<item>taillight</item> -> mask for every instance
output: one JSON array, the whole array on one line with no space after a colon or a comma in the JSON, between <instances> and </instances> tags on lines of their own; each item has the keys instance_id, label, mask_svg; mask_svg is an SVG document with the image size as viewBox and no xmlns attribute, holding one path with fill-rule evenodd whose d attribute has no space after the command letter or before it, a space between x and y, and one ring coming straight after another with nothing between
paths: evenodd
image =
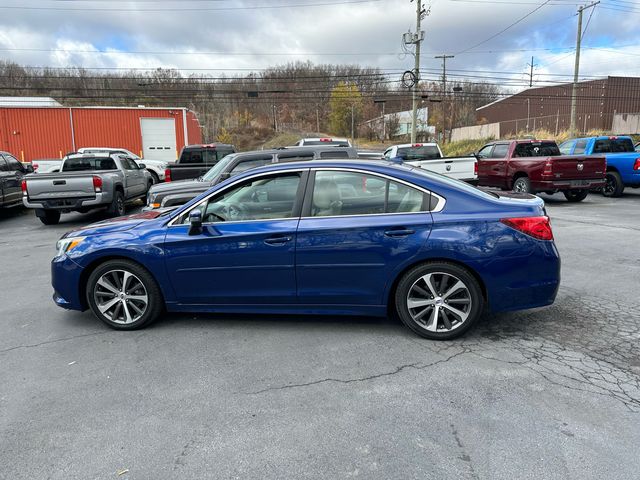
<instances>
[{"instance_id":1,"label":"taillight","mask_svg":"<svg viewBox=\"0 0 640 480\"><path fill-rule=\"evenodd\" d=\"M102 192L102 190L103 182L101 177L94 175L93 178L93 183L94 191L98 193Z\"/></svg>"},{"instance_id":2,"label":"taillight","mask_svg":"<svg viewBox=\"0 0 640 480\"><path fill-rule=\"evenodd\" d=\"M478 163L476 160L474 163L474 175L477 176L478 174Z\"/></svg>"},{"instance_id":3,"label":"taillight","mask_svg":"<svg viewBox=\"0 0 640 480\"><path fill-rule=\"evenodd\" d=\"M539 240L553 240L553 235L549 219L547 216L537 216L535 217L522 217L501 219L500 221L504 224L512 228Z\"/></svg>"},{"instance_id":4,"label":"taillight","mask_svg":"<svg viewBox=\"0 0 640 480\"><path fill-rule=\"evenodd\" d=\"M169 182L172 181L171 176L171 170L167 168L164 173L165 173L165 182Z\"/></svg>"},{"instance_id":5,"label":"taillight","mask_svg":"<svg viewBox=\"0 0 640 480\"><path fill-rule=\"evenodd\" d=\"M417 147L415 148L419 147L421 147L424 145L422 144L416 143L418 144L413 144L412 147Z\"/></svg>"},{"instance_id":6,"label":"taillight","mask_svg":"<svg viewBox=\"0 0 640 480\"><path fill-rule=\"evenodd\" d=\"M25 179L24 178L21 182L21 190L23 194L23 196L27 196L27 183Z\"/></svg>"},{"instance_id":7,"label":"taillight","mask_svg":"<svg viewBox=\"0 0 640 480\"><path fill-rule=\"evenodd\" d=\"M544 168L542 174L543 177L552 177L553 175L553 164L551 161L547 161L544 166Z\"/></svg>"},{"instance_id":8,"label":"taillight","mask_svg":"<svg viewBox=\"0 0 640 480\"><path fill-rule=\"evenodd\" d=\"M330 142L333 140L330 138L320 138L320 141L323 142Z\"/></svg>"},{"instance_id":9,"label":"taillight","mask_svg":"<svg viewBox=\"0 0 640 480\"><path fill-rule=\"evenodd\" d=\"M640 170L640 158L637 158L634 163L633 170Z\"/></svg>"},{"instance_id":10,"label":"taillight","mask_svg":"<svg viewBox=\"0 0 640 480\"><path fill-rule=\"evenodd\" d=\"M38 170L39 166L39 164L34 162L32 162L32 166L34 170L34 172Z\"/></svg>"}]
</instances>

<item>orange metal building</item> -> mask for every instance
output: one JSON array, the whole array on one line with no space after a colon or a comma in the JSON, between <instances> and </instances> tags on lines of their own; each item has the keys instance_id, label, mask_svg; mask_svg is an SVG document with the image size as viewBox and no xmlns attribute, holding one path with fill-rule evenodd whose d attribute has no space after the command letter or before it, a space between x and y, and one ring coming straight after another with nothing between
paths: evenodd
<instances>
[{"instance_id":1,"label":"orange metal building","mask_svg":"<svg viewBox=\"0 0 640 480\"><path fill-rule=\"evenodd\" d=\"M123 148L135 153L144 158L166 160L174 160L185 145L202 143L201 127L195 113L185 108L166 108L144 107L131 108L119 107L0 107L0 150L10 152L22 161L30 162L35 159L52 158L60 158L67 153L83 147L104 147Z\"/></svg>"}]
</instances>

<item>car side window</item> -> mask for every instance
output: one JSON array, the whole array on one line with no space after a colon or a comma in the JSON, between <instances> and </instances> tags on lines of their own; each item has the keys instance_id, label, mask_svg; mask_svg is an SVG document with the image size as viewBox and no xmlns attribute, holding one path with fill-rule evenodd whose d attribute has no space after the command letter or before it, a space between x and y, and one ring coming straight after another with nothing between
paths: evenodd
<instances>
[{"instance_id":1,"label":"car side window","mask_svg":"<svg viewBox=\"0 0 640 480\"><path fill-rule=\"evenodd\" d=\"M264 156L259 158L254 158L241 161L234 167L230 170L230 176L234 176L250 169L255 168L269 164L273 161L271 156Z\"/></svg>"},{"instance_id":2,"label":"car side window","mask_svg":"<svg viewBox=\"0 0 640 480\"><path fill-rule=\"evenodd\" d=\"M391 158L391 154L392 150L391 148L387 150L384 153L384 157L388 159Z\"/></svg>"},{"instance_id":3,"label":"car side window","mask_svg":"<svg viewBox=\"0 0 640 480\"><path fill-rule=\"evenodd\" d=\"M485 146L478 151L478 156L481 158L489 158L489 157L494 146L492 143L491 145L489 145Z\"/></svg>"},{"instance_id":4,"label":"car side window","mask_svg":"<svg viewBox=\"0 0 640 480\"><path fill-rule=\"evenodd\" d=\"M403 213L416 212L428 210L429 195L417 189L403 184L365 173L332 171L317 171L315 179L311 202L311 215L317 217L327 216L360 215L392 213Z\"/></svg>"},{"instance_id":5,"label":"car side window","mask_svg":"<svg viewBox=\"0 0 640 480\"><path fill-rule=\"evenodd\" d=\"M4 156L6 160L8 166L8 170L11 171L17 171L24 172L24 168L20 162L12 156L11 155L7 155L5 154Z\"/></svg>"},{"instance_id":6,"label":"car side window","mask_svg":"<svg viewBox=\"0 0 640 480\"><path fill-rule=\"evenodd\" d=\"M272 219L291 218L294 214L301 174L296 172L251 179L234 186L210 198L206 205L200 208L203 212L202 219L203 223L213 223L233 221L267 220ZM181 219L183 224L189 222L188 215Z\"/></svg>"},{"instance_id":7,"label":"car side window","mask_svg":"<svg viewBox=\"0 0 640 480\"><path fill-rule=\"evenodd\" d=\"M586 149L587 143L587 139L580 139L576 141L574 152L575 155L584 154Z\"/></svg>"},{"instance_id":8,"label":"car side window","mask_svg":"<svg viewBox=\"0 0 640 480\"><path fill-rule=\"evenodd\" d=\"M572 150L572 148L575 143L575 141L566 141L559 146L559 151L560 149L561 154L566 155L570 154ZM584 153L584 147L583 145L583 149L581 153ZM586 140L584 144L586 147Z\"/></svg>"},{"instance_id":9,"label":"car side window","mask_svg":"<svg viewBox=\"0 0 640 480\"><path fill-rule=\"evenodd\" d=\"M507 156L509 148L509 144L496 144L491 154L490 158L494 158L499 159L504 158Z\"/></svg>"},{"instance_id":10,"label":"car side window","mask_svg":"<svg viewBox=\"0 0 640 480\"><path fill-rule=\"evenodd\" d=\"M1 154L0 157L0 171L8 171L8 166Z\"/></svg>"},{"instance_id":11,"label":"car side window","mask_svg":"<svg viewBox=\"0 0 640 480\"><path fill-rule=\"evenodd\" d=\"M129 170L134 170L138 169L136 167L132 165L133 162L127 158L123 157L120 157L121 162L124 169Z\"/></svg>"},{"instance_id":12,"label":"car side window","mask_svg":"<svg viewBox=\"0 0 640 480\"><path fill-rule=\"evenodd\" d=\"M278 162L282 162L303 161L312 160L314 157L314 153L311 151L307 152L302 152L284 153L278 154Z\"/></svg>"}]
</instances>

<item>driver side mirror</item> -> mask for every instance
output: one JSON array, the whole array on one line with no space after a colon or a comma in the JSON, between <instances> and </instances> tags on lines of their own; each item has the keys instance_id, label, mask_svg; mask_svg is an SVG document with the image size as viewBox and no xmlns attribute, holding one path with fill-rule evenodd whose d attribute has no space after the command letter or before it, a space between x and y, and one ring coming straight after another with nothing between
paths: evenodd
<instances>
[{"instance_id":1,"label":"driver side mirror","mask_svg":"<svg viewBox=\"0 0 640 480\"><path fill-rule=\"evenodd\" d=\"M25 173L29 174L30 173L34 173L34 170L35 172L33 165L30 163L28 163L24 165Z\"/></svg>"},{"instance_id":2,"label":"driver side mirror","mask_svg":"<svg viewBox=\"0 0 640 480\"><path fill-rule=\"evenodd\" d=\"M202 227L202 212L196 208L189 213L189 219L190 227L188 233L190 235L197 235L201 234L203 230Z\"/></svg>"},{"instance_id":3,"label":"driver side mirror","mask_svg":"<svg viewBox=\"0 0 640 480\"><path fill-rule=\"evenodd\" d=\"M147 166L143 163L139 163L138 166L139 169L145 169L146 167Z\"/></svg>"}]
</instances>

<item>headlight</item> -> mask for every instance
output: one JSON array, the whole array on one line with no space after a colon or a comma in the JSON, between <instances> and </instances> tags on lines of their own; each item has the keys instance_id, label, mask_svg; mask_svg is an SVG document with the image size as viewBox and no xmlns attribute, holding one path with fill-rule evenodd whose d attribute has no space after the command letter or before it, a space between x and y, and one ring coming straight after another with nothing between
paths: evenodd
<instances>
[{"instance_id":1,"label":"headlight","mask_svg":"<svg viewBox=\"0 0 640 480\"><path fill-rule=\"evenodd\" d=\"M68 237L59 240L56 244L56 248L57 252L56 256L60 256L70 251L79 245L86 237Z\"/></svg>"},{"instance_id":2,"label":"headlight","mask_svg":"<svg viewBox=\"0 0 640 480\"><path fill-rule=\"evenodd\" d=\"M147 196L147 206L148 206L154 209L162 207L161 206L160 202L156 202L157 194L151 193L150 191Z\"/></svg>"}]
</instances>

